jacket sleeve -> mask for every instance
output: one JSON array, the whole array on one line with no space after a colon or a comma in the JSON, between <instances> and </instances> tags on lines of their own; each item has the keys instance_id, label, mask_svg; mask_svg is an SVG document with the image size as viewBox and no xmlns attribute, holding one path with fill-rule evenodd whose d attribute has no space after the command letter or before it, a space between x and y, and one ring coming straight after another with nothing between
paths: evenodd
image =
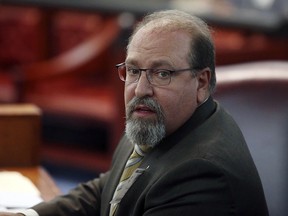
<instances>
[{"instance_id":1,"label":"jacket sleeve","mask_svg":"<svg viewBox=\"0 0 288 216\"><path fill-rule=\"evenodd\" d=\"M89 215L100 216L101 194L103 186L105 182L109 175L109 172L105 174L102 174L97 178L86 183L80 184L75 188L70 191L67 195L60 196L48 202L44 202L32 207L40 216L71 216L75 215L80 216L87 216Z\"/></svg>"}]
</instances>

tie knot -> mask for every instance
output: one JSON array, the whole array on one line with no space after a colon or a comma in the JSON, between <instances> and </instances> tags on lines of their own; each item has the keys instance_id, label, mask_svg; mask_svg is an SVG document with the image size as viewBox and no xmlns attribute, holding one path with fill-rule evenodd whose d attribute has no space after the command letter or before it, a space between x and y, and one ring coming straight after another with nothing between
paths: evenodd
<instances>
[{"instance_id":1,"label":"tie knot","mask_svg":"<svg viewBox=\"0 0 288 216\"><path fill-rule=\"evenodd\" d=\"M144 157L149 151L151 149L150 147L145 145L141 145L135 144L134 147L134 152L140 156L140 157Z\"/></svg>"}]
</instances>

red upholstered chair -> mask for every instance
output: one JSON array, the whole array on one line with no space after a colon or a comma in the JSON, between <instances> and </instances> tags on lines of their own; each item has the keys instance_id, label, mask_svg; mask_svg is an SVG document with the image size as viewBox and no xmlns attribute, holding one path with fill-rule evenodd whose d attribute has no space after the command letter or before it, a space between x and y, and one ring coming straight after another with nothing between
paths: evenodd
<instances>
[{"instance_id":1,"label":"red upholstered chair","mask_svg":"<svg viewBox=\"0 0 288 216\"><path fill-rule=\"evenodd\" d=\"M83 12L72 10L56 10L51 13L49 17L50 35L50 51L52 56L58 55L71 49L80 44L89 38L101 31L103 27L104 21L103 23L104 18L102 13L88 12Z\"/></svg>"},{"instance_id":2,"label":"red upholstered chair","mask_svg":"<svg viewBox=\"0 0 288 216\"><path fill-rule=\"evenodd\" d=\"M287 36L279 35L274 35L268 34L264 32L259 32L246 29L226 27L215 26L213 36L215 42L216 54L216 61L218 65L222 65L240 63L254 61L275 60L279 59L288 61L288 40Z\"/></svg>"},{"instance_id":3,"label":"red upholstered chair","mask_svg":"<svg viewBox=\"0 0 288 216\"><path fill-rule=\"evenodd\" d=\"M266 198L271 216L286 215L288 211L287 201L288 197L288 107L288 62L278 61L257 62L218 67L217 72L218 86L214 97L228 110L238 123L243 132L263 183ZM244 177L249 178L249 176Z\"/></svg>"},{"instance_id":4,"label":"red upholstered chair","mask_svg":"<svg viewBox=\"0 0 288 216\"><path fill-rule=\"evenodd\" d=\"M75 125L75 127L81 127L80 123L84 121L103 126L107 131L108 140L104 150L99 153L85 149L84 145L77 148L57 142L44 145L42 159L69 165L100 171L106 170L108 168L112 153L123 131L124 125L123 84L119 79L114 65L124 59L124 50L118 49L118 41L121 30L119 25L117 16L108 16L103 18L102 23L102 28L96 33L78 45L48 60L26 65L18 69L18 76L15 82L18 91L18 97L20 101L28 103L33 103L40 107L44 116L51 116L69 119L71 125ZM101 140L95 142L95 146L102 145Z\"/></svg>"},{"instance_id":5,"label":"red upholstered chair","mask_svg":"<svg viewBox=\"0 0 288 216\"><path fill-rule=\"evenodd\" d=\"M17 100L17 93L11 84L10 80L14 75L13 73L16 66L22 65L28 63L30 63L44 59L46 54L45 35L46 34L45 27L45 14L40 9L29 7L21 7L0 5L0 103L15 101Z\"/></svg>"}]
</instances>

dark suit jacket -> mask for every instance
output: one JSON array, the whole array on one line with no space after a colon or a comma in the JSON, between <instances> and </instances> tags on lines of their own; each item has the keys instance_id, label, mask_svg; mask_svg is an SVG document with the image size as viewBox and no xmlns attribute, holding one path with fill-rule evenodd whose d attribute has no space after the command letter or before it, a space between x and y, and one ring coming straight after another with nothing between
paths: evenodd
<instances>
[{"instance_id":1,"label":"dark suit jacket","mask_svg":"<svg viewBox=\"0 0 288 216\"><path fill-rule=\"evenodd\" d=\"M116 216L138 216L142 215L149 216L222 216L230 215L245 216L264 216L268 215L266 204L260 179L242 134L234 121L221 107L210 98L206 103L200 106L189 120L178 130L173 134L167 137L145 157L140 167L146 169L141 176L134 182L121 201ZM111 170L97 178L85 184L81 184L67 195L57 198L50 202L37 205L33 208L42 216L52 216L61 215L65 216L82 215L105 216L109 215L110 202L124 167L133 147L124 134L114 155Z\"/></svg>"}]
</instances>

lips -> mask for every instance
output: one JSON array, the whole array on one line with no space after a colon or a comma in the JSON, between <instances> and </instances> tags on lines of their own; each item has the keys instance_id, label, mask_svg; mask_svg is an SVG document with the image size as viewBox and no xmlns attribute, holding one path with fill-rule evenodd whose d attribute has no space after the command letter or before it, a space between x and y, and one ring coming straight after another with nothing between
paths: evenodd
<instances>
[{"instance_id":1,"label":"lips","mask_svg":"<svg viewBox=\"0 0 288 216\"><path fill-rule=\"evenodd\" d=\"M143 114L141 115L146 114L146 115L149 114L155 114L155 111L151 108L147 106L143 105L140 105L136 106L133 112L137 114Z\"/></svg>"},{"instance_id":2,"label":"lips","mask_svg":"<svg viewBox=\"0 0 288 216\"><path fill-rule=\"evenodd\" d=\"M129 120L133 119L154 118L152 119L159 118L163 118L162 110L160 106L155 99L148 97L143 97L141 98L135 97L127 104L126 113L126 119Z\"/></svg>"},{"instance_id":3,"label":"lips","mask_svg":"<svg viewBox=\"0 0 288 216\"><path fill-rule=\"evenodd\" d=\"M154 110L147 106L143 105L139 105L135 107L137 108L134 109L134 111L147 112L156 112Z\"/></svg>"}]
</instances>

